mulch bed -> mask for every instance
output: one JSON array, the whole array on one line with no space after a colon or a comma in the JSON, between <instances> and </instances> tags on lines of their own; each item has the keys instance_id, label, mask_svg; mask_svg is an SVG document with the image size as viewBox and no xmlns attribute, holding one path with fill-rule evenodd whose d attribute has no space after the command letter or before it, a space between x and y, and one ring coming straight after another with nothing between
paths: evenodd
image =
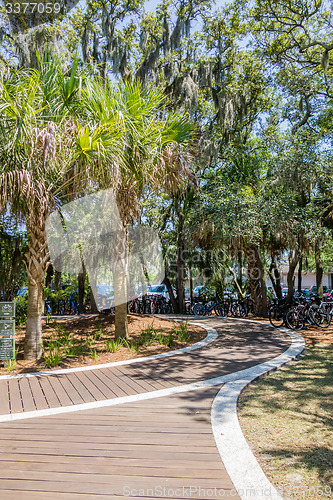
<instances>
[{"instance_id":1,"label":"mulch bed","mask_svg":"<svg viewBox=\"0 0 333 500\"><path fill-rule=\"evenodd\" d=\"M60 324L66 332L70 332L70 338L77 343L89 341L89 352L73 358L64 358L60 364L49 369L73 368L90 365L108 363L157 354L181 348L195 343L206 337L207 333L203 328L188 324L189 342L180 342L174 334L171 348L156 342L148 346L141 345L138 352L132 352L127 348L122 346L115 352L108 352L105 347L105 342L109 339L114 338L114 315L97 314L84 317L71 316L65 319L51 319L47 325L45 320L42 321L43 333L43 340L48 340L56 336L57 328ZM135 345L143 330L152 324L155 329L161 329L163 334L168 335L175 326L174 322L161 319L146 315L129 314L129 342ZM10 369L6 367L0 368L0 374L14 374L48 370L43 359L38 362L27 361L23 359L24 340L25 326L16 327L15 341L18 352L16 362ZM93 336L99 331L100 339L96 340Z\"/></svg>"}]
</instances>

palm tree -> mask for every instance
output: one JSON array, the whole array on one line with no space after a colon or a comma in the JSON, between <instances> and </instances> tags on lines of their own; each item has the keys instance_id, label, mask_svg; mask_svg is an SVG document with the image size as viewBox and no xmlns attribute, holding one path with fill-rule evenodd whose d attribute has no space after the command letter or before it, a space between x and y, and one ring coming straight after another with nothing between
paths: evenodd
<instances>
[{"instance_id":1,"label":"palm tree","mask_svg":"<svg viewBox=\"0 0 333 500\"><path fill-rule=\"evenodd\" d=\"M46 241L45 222L52 210L84 189L90 181L99 182L103 176L100 159L113 163L115 153L119 148L119 128L114 123L101 126L90 123L88 129L84 120L79 123L77 110L80 110L79 92L81 81L77 74L77 65L76 61L67 75L58 61L41 61L40 70L3 71L0 83L0 111L1 119L0 142L0 208L8 209L26 224L29 236L28 251L26 255L26 265L28 277L28 307L24 354L26 359L39 359L42 354L42 341L41 318L44 307L43 287L45 275L49 262L49 252Z\"/></svg>"},{"instance_id":2,"label":"palm tree","mask_svg":"<svg viewBox=\"0 0 333 500\"><path fill-rule=\"evenodd\" d=\"M113 166L113 188L121 220L125 231L128 250L128 227L137 217L142 193L147 187L158 192L164 190L168 192L179 190L182 185L186 186L192 174L186 160L189 156L188 148L193 136L194 129L186 114L178 112L165 112L165 98L159 89L148 87L143 88L139 81L121 83L115 88L110 87L105 81L95 81L88 84L85 90L84 104L87 117L101 126L111 121L121 122L122 147L119 151L120 159L116 173ZM127 285L126 272L128 253L119 259L115 282L115 297L117 302L115 314L115 337L128 337L127 304Z\"/></svg>"}]
</instances>

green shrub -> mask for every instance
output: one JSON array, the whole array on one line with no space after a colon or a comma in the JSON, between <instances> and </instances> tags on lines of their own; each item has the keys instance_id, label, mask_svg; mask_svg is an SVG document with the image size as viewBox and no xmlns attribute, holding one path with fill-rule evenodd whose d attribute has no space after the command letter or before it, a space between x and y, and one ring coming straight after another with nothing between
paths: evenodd
<instances>
[{"instance_id":1,"label":"green shrub","mask_svg":"<svg viewBox=\"0 0 333 500\"><path fill-rule=\"evenodd\" d=\"M188 342L190 338L188 331L188 325L186 321L185 323L181 323L178 325L174 324L172 331L177 337L180 342Z\"/></svg>"},{"instance_id":2,"label":"green shrub","mask_svg":"<svg viewBox=\"0 0 333 500\"><path fill-rule=\"evenodd\" d=\"M24 294L26 295L18 297L15 300L15 320L17 325L24 324L26 323L27 315L28 298L28 294Z\"/></svg>"},{"instance_id":3,"label":"green shrub","mask_svg":"<svg viewBox=\"0 0 333 500\"><path fill-rule=\"evenodd\" d=\"M60 364L62 360L62 356L59 350L58 349L54 349L56 350L50 351L50 354L44 358L45 365L50 368L56 366Z\"/></svg>"}]
</instances>

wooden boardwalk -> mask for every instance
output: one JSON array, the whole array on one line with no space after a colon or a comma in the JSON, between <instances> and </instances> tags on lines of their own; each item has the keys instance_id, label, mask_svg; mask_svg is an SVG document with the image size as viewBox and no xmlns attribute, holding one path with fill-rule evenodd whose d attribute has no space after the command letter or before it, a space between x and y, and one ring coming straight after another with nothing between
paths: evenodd
<instances>
[{"instance_id":1,"label":"wooden boardwalk","mask_svg":"<svg viewBox=\"0 0 333 500\"><path fill-rule=\"evenodd\" d=\"M104 498L116 499L133 498L197 498L238 498L221 461L211 429L210 412L212 401L220 387L212 387L159 398L107 407L0 423L0 500L15 499L80 500ZM218 330L220 338L204 348L171 357L134 364L81 372L6 380L0 380L0 411L2 415L78 404L149 392L219 376L253 366L281 354L289 345L289 340L265 325L210 318L203 321Z\"/></svg>"},{"instance_id":2,"label":"wooden boardwalk","mask_svg":"<svg viewBox=\"0 0 333 500\"><path fill-rule=\"evenodd\" d=\"M288 338L283 338L280 332L276 332L269 327L248 323L209 318L205 322L218 330L220 336L215 342L203 348L168 358L152 360L141 363L80 372L24 378L14 378L0 381L0 415L67 406L133 395L216 377L247 368L277 356L287 348L290 342Z\"/></svg>"}]
</instances>

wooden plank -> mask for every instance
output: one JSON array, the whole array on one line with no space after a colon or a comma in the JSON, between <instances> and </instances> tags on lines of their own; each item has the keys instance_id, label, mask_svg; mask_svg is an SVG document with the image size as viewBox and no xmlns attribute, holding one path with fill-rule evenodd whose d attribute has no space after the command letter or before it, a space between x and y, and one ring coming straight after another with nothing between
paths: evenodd
<instances>
[{"instance_id":1,"label":"wooden plank","mask_svg":"<svg viewBox=\"0 0 333 500\"><path fill-rule=\"evenodd\" d=\"M22 412L23 410L21 396L19 388L18 379L10 379L8 382L9 387L10 407L10 412L13 413Z\"/></svg>"},{"instance_id":2,"label":"wooden plank","mask_svg":"<svg viewBox=\"0 0 333 500\"><path fill-rule=\"evenodd\" d=\"M32 377L28 379L28 380L30 387L31 392L35 403L36 409L45 409L49 408L46 398L42 390L40 383L39 384L40 377Z\"/></svg>"},{"instance_id":3,"label":"wooden plank","mask_svg":"<svg viewBox=\"0 0 333 500\"><path fill-rule=\"evenodd\" d=\"M96 495L108 493L112 499L115 495L124 495L123 488L130 484L132 489L143 489L152 499L154 488L159 487L161 488L166 487L165 491L173 491L174 496L174 488L190 488L193 484L193 479L189 479L183 478L178 481L172 481L172 485L167 479L156 479L154 482L151 478L147 485L147 478L128 478L120 478L112 483L108 482L103 483L101 482L90 483L83 480L83 478L70 481L54 481L49 478L42 480L14 479L16 478L0 480L0 485L1 489L7 489L14 488L19 491L37 491L73 493L75 494L79 493L91 495ZM214 484L217 489L224 489L227 493L231 491L232 485L228 485L223 480ZM211 482L196 479L196 488L212 488ZM198 489L196 494L191 495L191 498L203 498ZM177 495L178 500L184 498L188 498L188 493ZM232 497L237 499L237 496Z\"/></svg>"},{"instance_id":4,"label":"wooden plank","mask_svg":"<svg viewBox=\"0 0 333 500\"><path fill-rule=\"evenodd\" d=\"M152 433L163 433L167 434L171 432L163 421L144 423L138 426L136 421L133 426L133 424L125 422L127 416L124 416L124 422L121 424L112 424L112 427L106 423L102 425L96 425L95 422L91 421L84 424L80 424L74 421L72 423L68 423L47 425L40 423L39 429L49 433L53 431L56 432L73 433L79 427L82 433L86 433L88 436L90 430L95 429L97 433L103 433L107 434L109 432L116 434L123 432L128 432L129 427L133 433L138 432L143 432L148 430ZM177 423L177 429L173 429L172 432L181 434L185 432L192 434L206 433L210 435L211 431L205 426L191 426L187 423L182 422L181 424ZM22 427L14 426L9 429L15 430L15 429L24 431L26 433L35 431L36 427L32 425Z\"/></svg>"},{"instance_id":5,"label":"wooden plank","mask_svg":"<svg viewBox=\"0 0 333 500\"><path fill-rule=\"evenodd\" d=\"M174 385L177 385L177 381L174 380L173 382L169 381L165 381L161 379L158 375L154 375L151 370L145 369L143 369L140 365L140 370L139 368L138 372L140 376L144 376L149 383L153 386L154 386L156 390L167 388L168 388Z\"/></svg>"},{"instance_id":6,"label":"wooden plank","mask_svg":"<svg viewBox=\"0 0 333 500\"><path fill-rule=\"evenodd\" d=\"M161 460L168 460L173 461L176 459L174 450L170 449L168 450L154 449L136 446L128 449L111 450L109 446L103 449L93 448L85 448L83 443L80 448L63 447L58 451L63 456L104 457L123 458L134 458L144 460L148 459ZM177 460L181 460L184 464L189 459L199 463L203 461L212 462L216 462L216 455L211 453L182 451L178 453ZM35 446L20 446L19 454L35 454L54 455L58 453L56 450L51 449L51 446L39 446L37 442ZM2 442L0 445L0 453L14 453L14 444L9 445Z\"/></svg>"},{"instance_id":7,"label":"wooden plank","mask_svg":"<svg viewBox=\"0 0 333 500\"><path fill-rule=\"evenodd\" d=\"M139 380L135 380L129 375L128 371L120 367L115 370L115 374L117 374L119 380L123 382L133 389L136 393L149 392L153 391L154 389L153 387L143 381Z\"/></svg>"},{"instance_id":8,"label":"wooden plank","mask_svg":"<svg viewBox=\"0 0 333 500\"><path fill-rule=\"evenodd\" d=\"M69 406L73 404L73 402L67 393L57 376L49 376L48 380L52 388L56 394L61 406Z\"/></svg>"},{"instance_id":9,"label":"wooden plank","mask_svg":"<svg viewBox=\"0 0 333 500\"><path fill-rule=\"evenodd\" d=\"M117 377L113 375L111 370L107 368L98 371L98 377L100 374L106 377L108 385L109 389L113 391L116 395L118 397L122 397L128 395L129 395L128 391L129 389L130 394L136 394L136 392L134 392L126 386L127 391L122 387L116 383Z\"/></svg>"},{"instance_id":10,"label":"wooden plank","mask_svg":"<svg viewBox=\"0 0 333 500\"><path fill-rule=\"evenodd\" d=\"M23 379L18 379L18 381L20 388L21 396L23 404L23 407L24 411L32 411L36 410L36 408L32 393L30 387L29 382L27 378L21 378Z\"/></svg>"},{"instance_id":11,"label":"wooden plank","mask_svg":"<svg viewBox=\"0 0 333 500\"><path fill-rule=\"evenodd\" d=\"M95 400L97 401L107 399L106 397L94 381L96 378L91 377L89 372L79 372L75 374L77 375L76 376L87 389Z\"/></svg>"},{"instance_id":12,"label":"wooden plank","mask_svg":"<svg viewBox=\"0 0 333 500\"><path fill-rule=\"evenodd\" d=\"M30 492L22 490L21 491L15 490L1 489L1 500L45 500L46 492L34 491L30 491ZM59 492L54 493L54 492L47 491L47 500L97 500L110 499L110 495L106 493L105 495L91 495ZM112 496L112 500L124 500L124 496L120 497ZM147 500L149 499L142 498L142 500Z\"/></svg>"},{"instance_id":13,"label":"wooden plank","mask_svg":"<svg viewBox=\"0 0 333 500\"><path fill-rule=\"evenodd\" d=\"M44 377L44 376L39 378L39 382L43 392L45 396L49 407L53 408L61 406L61 404L58 397L53 388L50 382L50 377Z\"/></svg>"},{"instance_id":14,"label":"wooden plank","mask_svg":"<svg viewBox=\"0 0 333 500\"><path fill-rule=\"evenodd\" d=\"M113 391L117 387L123 391L122 396L131 395L135 395L139 393L141 388L139 386L139 390L133 388L132 386L125 382L121 376L121 374L117 369L113 368L112 369L107 369L103 370L103 373L109 378L112 383L111 387Z\"/></svg>"},{"instance_id":15,"label":"wooden plank","mask_svg":"<svg viewBox=\"0 0 333 500\"><path fill-rule=\"evenodd\" d=\"M130 445L151 446L172 446L177 448L186 446L188 451L204 448L206 453L212 447L215 451L216 446L214 441L205 436L179 435L170 433L166 434L150 433L148 432L135 435L131 432L125 433L118 435L87 435L84 433L73 434L69 435L65 433L60 434L56 433L53 434L52 443L63 444L66 439L66 445L70 443L74 445L81 444L83 439L90 440L96 445L107 445L116 449L127 449ZM19 438L13 433L8 433L0 439L0 443L4 443L10 441L17 441L21 443L50 443L50 435L45 433L36 433L25 437Z\"/></svg>"},{"instance_id":16,"label":"wooden plank","mask_svg":"<svg viewBox=\"0 0 333 500\"><path fill-rule=\"evenodd\" d=\"M175 440L168 443L166 441L159 444L150 445L140 442L133 442L129 439L123 442L119 442L105 439L104 441L95 439L93 442L84 442L85 451L100 452L107 450L108 452L117 453L119 452L128 454L141 452L146 453L150 451L153 454L157 454L159 451L168 453L174 451L174 453L183 453L183 446L179 445L179 441ZM82 440L83 436L79 439L69 439L65 441L54 438L51 442L49 438L38 437L37 436L18 439L15 441L3 438L0 439L0 448L11 447L15 442L21 449L28 448L35 449L36 451L52 446L53 451L61 450L65 450L79 453L83 446ZM186 445L186 453L201 454L205 455L216 449L215 443L206 443L204 447L195 445L191 440Z\"/></svg>"},{"instance_id":17,"label":"wooden plank","mask_svg":"<svg viewBox=\"0 0 333 500\"><path fill-rule=\"evenodd\" d=\"M7 380L1 380L0 383L0 414L9 414L10 412L10 408L9 389L9 385Z\"/></svg>"},{"instance_id":18,"label":"wooden plank","mask_svg":"<svg viewBox=\"0 0 333 500\"><path fill-rule=\"evenodd\" d=\"M121 465L116 463L108 463L92 460L84 465L79 458L72 462L61 463L51 462L39 462L33 461L29 462L5 461L1 461L2 470L23 470L28 471L32 470L52 473L53 472L82 473L95 475L102 474L123 475L124 473L127 475L151 477L168 477L172 478L187 477L197 477L203 479L218 479L227 475L223 467L212 469L198 467L198 463L195 461L195 467L190 465L179 467L178 462L173 464L166 463L160 466L149 464L142 464L142 460L138 465L133 465L126 463Z\"/></svg>"},{"instance_id":19,"label":"wooden plank","mask_svg":"<svg viewBox=\"0 0 333 500\"><path fill-rule=\"evenodd\" d=\"M80 404L84 402L84 400L82 397L75 388L66 374L62 374L56 376L59 381L69 397L73 404Z\"/></svg>"},{"instance_id":20,"label":"wooden plank","mask_svg":"<svg viewBox=\"0 0 333 500\"><path fill-rule=\"evenodd\" d=\"M84 384L79 376L75 373L68 375L68 378L72 384L75 388L75 389L79 394L84 402L91 402L96 401L96 399L87 388L85 384Z\"/></svg>"},{"instance_id":21,"label":"wooden plank","mask_svg":"<svg viewBox=\"0 0 333 500\"><path fill-rule=\"evenodd\" d=\"M102 374L102 370L93 370L95 371L90 371L84 374L89 378L90 381L96 385L106 398L107 399L112 399L115 397L117 397L117 393L112 390L110 386L111 383L109 378L103 373ZM122 393L123 395L123 391L120 391ZM119 388L118 391L119 392Z\"/></svg>"},{"instance_id":22,"label":"wooden plank","mask_svg":"<svg viewBox=\"0 0 333 500\"><path fill-rule=\"evenodd\" d=\"M203 462L198 465L198 461L189 459L185 461L178 459L175 461L168 461L164 464L158 463L153 459L147 456L143 463L142 458L122 457L97 457L77 455L43 454L34 453L24 454L18 452L11 452L0 456L5 456L7 460L14 464L22 464L22 467L30 463L44 463L51 467L54 464L68 464L69 468L73 464L81 464L80 467L87 467L91 464L104 465L108 467L115 467L119 466L123 469L127 467L142 467L142 464L147 467L152 468L162 468L166 465L169 467L174 467L179 470L179 468L188 468L193 469L198 466L203 470L220 470L222 466L221 461L213 462ZM0 465L4 461L0 459Z\"/></svg>"}]
</instances>

